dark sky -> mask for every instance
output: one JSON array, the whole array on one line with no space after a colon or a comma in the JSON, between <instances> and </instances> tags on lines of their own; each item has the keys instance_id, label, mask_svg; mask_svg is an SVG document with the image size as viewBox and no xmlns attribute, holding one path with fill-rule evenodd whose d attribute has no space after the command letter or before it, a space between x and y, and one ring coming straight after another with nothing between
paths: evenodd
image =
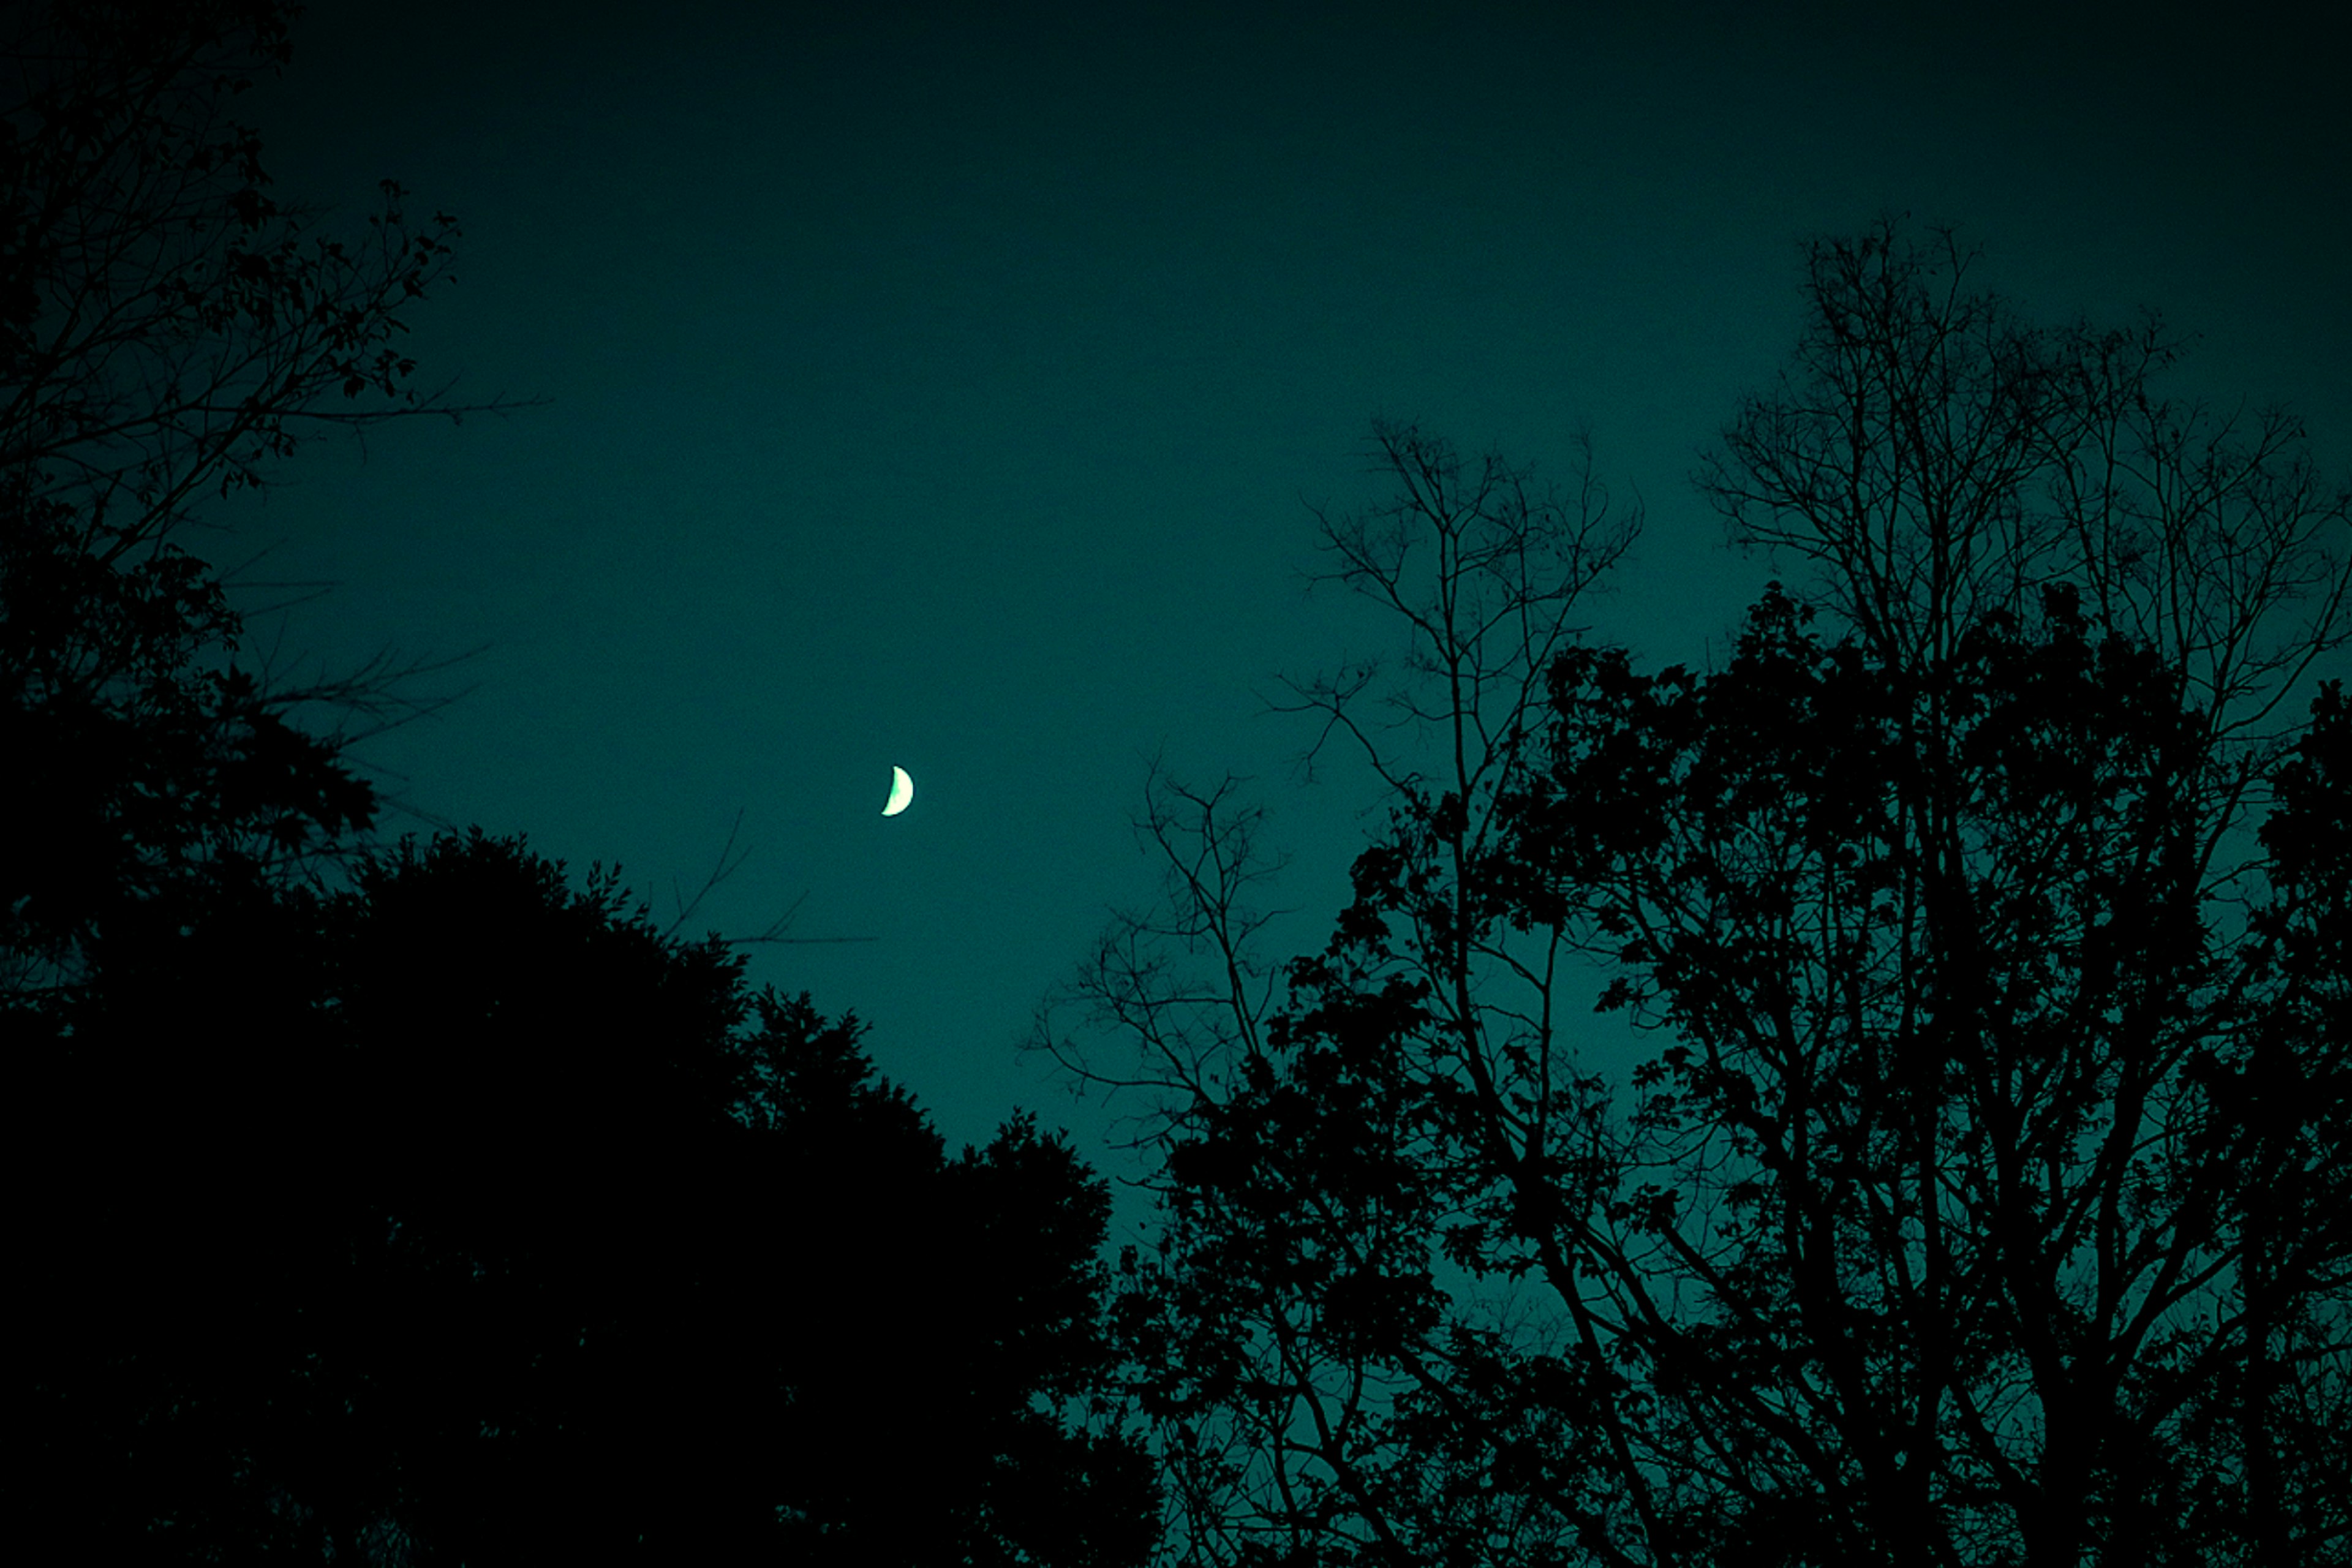
<instances>
[{"instance_id":1,"label":"dark sky","mask_svg":"<svg viewBox=\"0 0 2352 1568\"><path fill-rule=\"evenodd\" d=\"M284 620L284 647L346 665L389 644L417 656L489 647L452 679L479 688L438 716L366 747L425 814L513 832L574 867L616 860L661 915L709 868L740 808L754 856L702 913L740 935L804 894L794 932L878 941L761 950L752 974L871 1021L870 1048L959 1145L1027 1103L1098 1158L1099 1122L1013 1049L1039 995L1151 880L1128 826L1150 752L1185 774L1255 773L1295 864L1285 950L1320 945L1370 798L1348 777L1303 787L1286 767L1308 732L1259 710L1276 670L1307 673L1388 641L1384 626L1301 588L1318 504L1379 500L1361 451L1380 413L1562 474L1581 423L1620 498L1647 502L1648 531L1591 624L1655 661L1702 661L1771 570L1730 553L1686 478L1742 392L1769 383L1798 330L1798 241L1905 210L1983 244L1982 278L2052 318L2157 307L2203 339L2181 388L2298 407L2338 470L2352 449L2352 287L2347 287L2352 129L2315 6L2200 17L2146 5L843 5L321 4L298 30L292 71L247 100L284 194L360 206L387 174L465 222L459 282L415 314L415 353L466 398L546 395L551 405L505 420L407 426L300 461L288 488L233 518L248 546L283 541L257 575L341 584ZM919 780L910 813L879 816L894 763Z\"/></svg>"}]
</instances>

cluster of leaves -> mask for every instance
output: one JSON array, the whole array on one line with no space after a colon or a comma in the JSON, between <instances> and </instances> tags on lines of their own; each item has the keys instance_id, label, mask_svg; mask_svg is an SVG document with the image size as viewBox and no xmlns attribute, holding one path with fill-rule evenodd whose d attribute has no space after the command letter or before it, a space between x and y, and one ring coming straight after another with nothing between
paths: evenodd
<instances>
[{"instance_id":1,"label":"cluster of leaves","mask_svg":"<svg viewBox=\"0 0 2352 1568\"><path fill-rule=\"evenodd\" d=\"M1633 1075L1640 1098L1620 1158L1662 1173L1656 1202L1606 1205L1610 1255L1653 1247L1643 1295L1672 1279L1707 1304L1699 1325L1672 1327L1625 1302L1627 1331L1656 1368L1679 1363L1678 1399L1693 1427L1657 1445L1662 1470L1708 1474L1710 1455L1740 1455L1714 1479L1733 1499L1842 1494L1845 1552L1867 1557L1942 1517L1953 1538L2049 1554L2094 1527L2110 1553L2221 1550L2255 1523L2225 1486L2228 1449L2182 1438L2229 1390L2224 1365L2288 1360L2306 1394L2341 1373L2325 1331L2280 1345L2226 1283L2245 1243L2231 1211L2271 1201L2278 1164L2253 1164L2215 1131L2235 1118L2211 1087L2249 1071L2285 1005L2268 942L2223 942L2200 917L2197 721L2160 659L2114 638L2092 643L2072 595L2054 589L2032 634L1995 614L1961 638L1928 727L1922 695L1849 644L1820 648L1788 600L1768 598L1730 668L1712 681L1632 679L1614 655L1564 662L1556 788L1526 804L1519 858L1536 879L1580 888L1624 969L1603 1005L1636 1006L1678 1042ZM2274 1241L2288 1295L2310 1309L2341 1285L2345 1192L2305 1173ZM2347 1060L2325 1033L2301 1030L2284 1052L2313 1092L2293 1112L2296 1138L2332 1147L2344 1140ZM2273 1521L2305 1540L2336 1530L2307 1464ZM2343 743L2333 694L2317 704L2303 762ZM2341 805L2290 793L2271 822L2284 834Z\"/></svg>"}]
</instances>

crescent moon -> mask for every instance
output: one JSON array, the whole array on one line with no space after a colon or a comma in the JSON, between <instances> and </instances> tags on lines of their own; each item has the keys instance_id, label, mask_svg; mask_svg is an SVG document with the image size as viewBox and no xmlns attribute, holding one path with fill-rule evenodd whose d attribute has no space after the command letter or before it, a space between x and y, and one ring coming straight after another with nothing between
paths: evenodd
<instances>
[{"instance_id":1,"label":"crescent moon","mask_svg":"<svg viewBox=\"0 0 2352 1568\"><path fill-rule=\"evenodd\" d=\"M914 797L914 782L904 768L894 766L892 770L893 778L889 795L882 813L886 816L897 816L908 808Z\"/></svg>"}]
</instances>

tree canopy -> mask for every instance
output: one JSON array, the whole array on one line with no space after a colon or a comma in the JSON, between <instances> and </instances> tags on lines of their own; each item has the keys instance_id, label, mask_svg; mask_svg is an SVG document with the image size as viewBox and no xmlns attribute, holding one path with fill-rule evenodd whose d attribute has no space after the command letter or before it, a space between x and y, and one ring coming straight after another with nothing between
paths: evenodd
<instances>
[{"instance_id":1,"label":"tree canopy","mask_svg":"<svg viewBox=\"0 0 2352 1568\"><path fill-rule=\"evenodd\" d=\"M1437 743L1380 724L1376 671L1308 686L1309 705L1372 758L1391 807L1325 950L1277 966L1253 947L1257 823L1230 791L1159 787L1150 835L1172 868L1171 906L1115 927L1042 1041L1080 1072L1158 1090L1163 1241L1124 1260L1119 1321L1170 1488L1172 1552L1200 1563L2314 1563L2340 1556L2352 1524L2335 1479L2352 1458L2352 1207L2342 858L2352 727L2339 687L2304 679L2344 637L2346 492L2319 480L2285 415L2241 425L2162 395L2163 328L2044 330L1966 281L1967 253L1891 226L1810 250L1811 316L1788 377L1744 406L1701 479L1741 539L1800 557L1811 576L1756 604L1724 668L1641 673L1624 652L1559 635L1590 567L1594 505L1538 505L1415 429L1379 430L1397 502L1325 528L1342 577L1397 616L1412 650L1389 701ZM1625 1011L1655 1044L1622 1079L1594 1068L1577 1016Z\"/></svg>"},{"instance_id":2,"label":"tree canopy","mask_svg":"<svg viewBox=\"0 0 2352 1568\"><path fill-rule=\"evenodd\" d=\"M108 936L26 1087L47 1113L18 1147L37 1199L26 1257L35 1278L26 1523L60 1552L124 1562L359 1552L383 1561L503 1563L640 1551L663 1561L783 1553L809 1563L1134 1563L1147 1553L1156 1513L1147 1462L1087 1405L1102 1379L1105 1192L1062 1142L1016 1116L985 1146L951 1158L906 1091L876 1078L854 1018L825 1019L805 999L748 994L726 944L661 938L604 873L572 889L559 867L478 832L364 860L352 891L269 896L193 929Z\"/></svg>"},{"instance_id":3,"label":"tree canopy","mask_svg":"<svg viewBox=\"0 0 2352 1568\"><path fill-rule=\"evenodd\" d=\"M409 308L446 279L458 227L446 213L419 220L390 181L362 225L272 195L257 134L230 117L236 97L289 59L292 6L278 0L47 0L10 9L0 105L0 750L43 763L0 772L0 814L44 826L0 847L0 945L10 1000L34 999L79 973L80 942L120 902L312 861L373 821L376 793L343 759L349 734L321 735L300 720L306 710L378 728L427 706L389 656L342 676L299 684L237 660L246 623L215 564L189 548L202 501L268 485L278 464L310 437L423 414L458 417L467 407L413 385L416 364L397 347Z\"/></svg>"}]
</instances>

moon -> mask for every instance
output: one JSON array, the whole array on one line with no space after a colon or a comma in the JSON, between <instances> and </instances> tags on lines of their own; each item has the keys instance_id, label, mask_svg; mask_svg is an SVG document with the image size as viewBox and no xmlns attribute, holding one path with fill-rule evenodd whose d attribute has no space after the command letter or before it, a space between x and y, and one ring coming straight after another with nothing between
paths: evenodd
<instances>
[{"instance_id":1,"label":"moon","mask_svg":"<svg viewBox=\"0 0 2352 1568\"><path fill-rule=\"evenodd\" d=\"M889 795L882 813L885 816L893 816L904 812L911 803L914 795L914 782L903 767L894 766L892 770L893 778Z\"/></svg>"}]
</instances>

